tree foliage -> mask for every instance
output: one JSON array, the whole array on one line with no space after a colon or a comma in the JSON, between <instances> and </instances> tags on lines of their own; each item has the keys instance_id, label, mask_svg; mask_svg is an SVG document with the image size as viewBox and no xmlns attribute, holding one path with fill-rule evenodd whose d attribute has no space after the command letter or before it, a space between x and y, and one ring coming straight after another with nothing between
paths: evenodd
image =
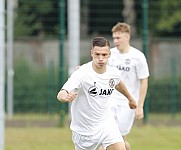
<instances>
[{"instance_id":1,"label":"tree foliage","mask_svg":"<svg viewBox=\"0 0 181 150\"><path fill-rule=\"evenodd\" d=\"M181 26L181 1L179 0L175 0L169 1L171 0L166 0L164 1L161 2L160 12L161 10L160 17L158 24L158 29L163 30L173 31L175 27L179 25Z\"/></svg>"},{"instance_id":2,"label":"tree foliage","mask_svg":"<svg viewBox=\"0 0 181 150\"><path fill-rule=\"evenodd\" d=\"M150 19L150 24L151 30L155 31L158 35L171 36L175 36L181 34L181 1L179 0L159 0L157 1L155 0L150 2L150 7L149 12L150 10L150 16L149 21Z\"/></svg>"},{"instance_id":3,"label":"tree foliage","mask_svg":"<svg viewBox=\"0 0 181 150\"><path fill-rule=\"evenodd\" d=\"M38 36L42 37L46 36L54 36L58 34L59 30L59 24L60 20L59 15L59 0L42 0L44 1L36 0L18 0L17 3L18 3L15 12L15 37L34 36ZM181 34L181 0L148 0L149 5L148 9L149 15L148 22L149 20L149 27L150 33L159 36L173 36ZM98 33L103 34L111 34L110 30L115 23L119 21L124 21L122 14L123 6L122 1L116 0L112 1L104 0L87 0L87 6L80 7L81 10L86 10L87 15L81 13L80 19L81 17L86 16L88 17L85 25L88 25L88 34ZM142 31L142 26L143 10L142 8L143 4L143 0L137 0L134 4L135 14L136 18L135 25L137 28L136 30L139 35ZM65 24L67 24L67 15L66 17ZM81 5L84 0L81 0ZM67 1L65 1L66 5L67 8Z\"/></svg>"},{"instance_id":4,"label":"tree foliage","mask_svg":"<svg viewBox=\"0 0 181 150\"><path fill-rule=\"evenodd\" d=\"M16 10L15 19L15 35L18 36L40 36L44 35L53 34L57 33L58 27L58 5L56 0L52 1L53 0L34 1L36 0L19 0L18 3Z\"/></svg>"}]
</instances>

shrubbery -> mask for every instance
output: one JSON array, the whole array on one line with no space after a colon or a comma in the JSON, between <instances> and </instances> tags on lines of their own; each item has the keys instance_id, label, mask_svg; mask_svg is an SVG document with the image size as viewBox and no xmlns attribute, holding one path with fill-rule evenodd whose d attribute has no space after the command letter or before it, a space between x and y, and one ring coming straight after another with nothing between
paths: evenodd
<instances>
[{"instance_id":1,"label":"shrubbery","mask_svg":"<svg viewBox=\"0 0 181 150\"><path fill-rule=\"evenodd\" d=\"M174 85L173 80L169 79L164 79L162 80L150 80L149 83L148 96L147 94L149 105L149 111L152 112L166 112L170 113L170 112L174 113L179 112L181 111L181 93L180 95L181 88L181 84L179 84L181 79L176 79L176 83Z\"/></svg>"},{"instance_id":2,"label":"shrubbery","mask_svg":"<svg viewBox=\"0 0 181 150\"><path fill-rule=\"evenodd\" d=\"M58 101L56 101L57 88L57 78L54 73L49 72L49 70L44 67L44 68L39 67L30 65L24 60L20 60L15 66L14 87L14 111L17 112L54 112L58 110ZM50 74L52 74L51 79L50 78Z\"/></svg>"},{"instance_id":3,"label":"shrubbery","mask_svg":"<svg viewBox=\"0 0 181 150\"><path fill-rule=\"evenodd\" d=\"M17 112L58 112L60 109L60 103L56 100L56 96L59 89L58 84L58 69L50 69L32 66L33 65L28 64L26 60L20 60L15 65L14 88L14 111ZM157 80L149 79L149 83L148 92L147 96L149 105L149 112L179 112L181 107L181 93L180 95L181 88L181 84L179 84L181 79L176 79L176 83L174 85L172 80L170 79ZM68 105L65 106L67 112ZM55 72L51 72L51 70L55 70Z\"/></svg>"}]
</instances>

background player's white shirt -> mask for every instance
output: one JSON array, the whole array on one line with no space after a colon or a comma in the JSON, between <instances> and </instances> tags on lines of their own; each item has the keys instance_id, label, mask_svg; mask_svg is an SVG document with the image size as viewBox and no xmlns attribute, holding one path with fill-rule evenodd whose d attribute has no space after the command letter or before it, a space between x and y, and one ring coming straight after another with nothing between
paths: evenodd
<instances>
[{"instance_id":1,"label":"background player's white shirt","mask_svg":"<svg viewBox=\"0 0 181 150\"><path fill-rule=\"evenodd\" d=\"M135 48L134 47L130 47L130 49L128 53L120 53L118 49L115 47L111 49L111 56L109 59L108 64L109 66L113 66L119 69L120 71L121 76L122 80L125 84L128 90L132 95L134 99L138 102L139 96L139 92L140 84L139 80L142 79L146 78L149 76L149 72L147 62L145 57L143 53ZM125 101L126 97L119 93L115 90L112 95L111 98L111 103L120 103L125 104L129 101ZM121 102L120 100L120 95L122 95L121 99L123 100Z\"/></svg>"},{"instance_id":2,"label":"background player's white shirt","mask_svg":"<svg viewBox=\"0 0 181 150\"><path fill-rule=\"evenodd\" d=\"M108 111L108 101L112 93L115 89L114 88L116 84L120 81L120 75L119 71L115 67L111 67L107 66L106 72L102 74L98 74L93 70L92 66L92 62L83 65L72 74L68 80L61 89L65 89L69 92L75 88L79 88L78 93L77 99L73 101L71 107L71 124L70 126L71 130L83 135L92 135L97 133L102 127L105 123L109 121L109 117L110 113Z\"/></svg>"}]
</instances>

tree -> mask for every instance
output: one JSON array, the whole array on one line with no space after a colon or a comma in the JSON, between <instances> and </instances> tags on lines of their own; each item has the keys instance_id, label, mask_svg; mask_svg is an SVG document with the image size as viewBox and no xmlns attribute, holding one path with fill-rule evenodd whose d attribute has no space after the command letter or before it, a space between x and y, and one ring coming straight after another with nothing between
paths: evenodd
<instances>
[{"instance_id":1,"label":"tree","mask_svg":"<svg viewBox=\"0 0 181 150\"><path fill-rule=\"evenodd\" d=\"M19 0L18 3L16 10L15 17L15 36L42 36L52 34L50 35L57 34L58 32L58 7L58 0L54 1L50 0L43 1L31 0Z\"/></svg>"},{"instance_id":2,"label":"tree","mask_svg":"<svg viewBox=\"0 0 181 150\"><path fill-rule=\"evenodd\" d=\"M167 0L165 0L161 2L161 7L160 11L161 11L160 19L157 26L157 29L161 31L165 31L169 33L177 33L179 31L181 34L181 8L180 10L181 6L181 1L179 0L171 0L173 1Z\"/></svg>"},{"instance_id":3,"label":"tree","mask_svg":"<svg viewBox=\"0 0 181 150\"><path fill-rule=\"evenodd\" d=\"M124 7L122 13L123 17L125 22L129 24L131 27L132 33L132 37L135 37L136 35L136 25L135 21L136 19L135 4L134 0L123 0Z\"/></svg>"},{"instance_id":4,"label":"tree","mask_svg":"<svg viewBox=\"0 0 181 150\"><path fill-rule=\"evenodd\" d=\"M150 25L151 29L154 29L154 31L157 35L166 36L175 36L181 34L181 1L179 0L162 0L158 1L154 1L151 3L150 4Z\"/></svg>"}]
</instances>

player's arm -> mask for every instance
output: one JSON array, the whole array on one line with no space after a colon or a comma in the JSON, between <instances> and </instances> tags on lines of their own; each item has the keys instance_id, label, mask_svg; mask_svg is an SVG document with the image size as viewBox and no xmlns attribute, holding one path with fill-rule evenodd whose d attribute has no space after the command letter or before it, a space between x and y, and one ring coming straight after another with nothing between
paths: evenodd
<instances>
[{"instance_id":1,"label":"player's arm","mask_svg":"<svg viewBox=\"0 0 181 150\"><path fill-rule=\"evenodd\" d=\"M121 80L115 87L115 89L121 93L128 99L130 108L133 109L135 109L137 107L136 104L135 100L133 98L127 89L125 85Z\"/></svg>"},{"instance_id":2,"label":"player's arm","mask_svg":"<svg viewBox=\"0 0 181 150\"><path fill-rule=\"evenodd\" d=\"M140 90L138 104L136 111L136 119L142 119L144 117L143 108L146 95L148 86L148 78L144 78L146 79L141 79L140 82Z\"/></svg>"},{"instance_id":3,"label":"player's arm","mask_svg":"<svg viewBox=\"0 0 181 150\"><path fill-rule=\"evenodd\" d=\"M57 99L61 102L71 102L76 98L77 94L77 92L70 92L70 94L67 90L63 89L61 90L60 90L57 96Z\"/></svg>"}]
</instances>

